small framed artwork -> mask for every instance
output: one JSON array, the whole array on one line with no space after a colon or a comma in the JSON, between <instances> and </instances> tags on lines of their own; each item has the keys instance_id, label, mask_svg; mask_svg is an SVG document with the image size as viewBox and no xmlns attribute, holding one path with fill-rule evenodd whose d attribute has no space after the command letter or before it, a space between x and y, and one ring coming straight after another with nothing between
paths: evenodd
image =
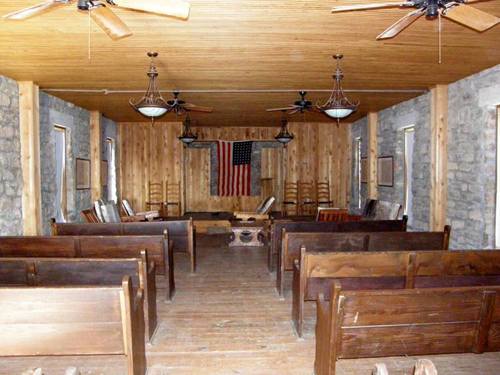
<instances>
[{"instance_id":1,"label":"small framed artwork","mask_svg":"<svg viewBox=\"0 0 500 375\"><path fill-rule=\"evenodd\" d=\"M90 160L86 159L76 158L76 190L83 190L90 189L90 181L91 177L90 172Z\"/></svg>"},{"instance_id":2,"label":"small framed artwork","mask_svg":"<svg viewBox=\"0 0 500 375\"><path fill-rule=\"evenodd\" d=\"M101 163L101 182L102 186L107 186L108 184L108 161L104 160L102 160Z\"/></svg>"},{"instance_id":3,"label":"small framed artwork","mask_svg":"<svg viewBox=\"0 0 500 375\"><path fill-rule=\"evenodd\" d=\"M382 157L378 157L377 172L378 186L382 186L393 187L394 183L394 169L393 156L384 156Z\"/></svg>"},{"instance_id":4,"label":"small framed artwork","mask_svg":"<svg viewBox=\"0 0 500 375\"><path fill-rule=\"evenodd\" d=\"M368 181L368 160L366 157L362 157L360 163L360 182L363 183L367 183Z\"/></svg>"}]
</instances>

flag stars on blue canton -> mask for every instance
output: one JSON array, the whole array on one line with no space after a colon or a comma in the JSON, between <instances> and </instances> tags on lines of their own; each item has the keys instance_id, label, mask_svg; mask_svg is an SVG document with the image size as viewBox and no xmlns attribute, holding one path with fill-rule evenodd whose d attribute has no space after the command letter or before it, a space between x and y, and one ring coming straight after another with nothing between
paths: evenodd
<instances>
[{"instance_id":1,"label":"flag stars on blue canton","mask_svg":"<svg viewBox=\"0 0 500 375\"><path fill-rule=\"evenodd\" d=\"M252 141L247 141L245 142L233 142L233 165L243 165L251 163L252 149Z\"/></svg>"}]
</instances>

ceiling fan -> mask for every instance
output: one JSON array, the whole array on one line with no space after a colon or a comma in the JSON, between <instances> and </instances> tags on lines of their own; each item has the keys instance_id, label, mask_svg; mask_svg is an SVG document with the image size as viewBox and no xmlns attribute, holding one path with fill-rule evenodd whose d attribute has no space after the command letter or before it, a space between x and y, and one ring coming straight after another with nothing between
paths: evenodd
<instances>
[{"instance_id":1,"label":"ceiling fan","mask_svg":"<svg viewBox=\"0 0 500 375\"><path fill-rule=\"evenodd\" d=\"M500 22L500 18L472 7L466 4L489 0L410 0L405 2L392 2L350 5L336 6L332 8L332 13L355 11L360 11L387 8L416 8L399 20L377 36L377 40L393 38L423 15L430 20L436 19L442 16L479 32L484 31L494 26Z\"/></svg>"},{"instance_id":2,"label":"ceiling fan","mask_svg":"<svg viewBox=\"0 0 500 375\"><path fill-rule=\"evenodd\" d=\"M190 4L183 0L80 0L76 1L72 0L48 0L42 3L4 15L3 18L10 20L23 20L58 8L62 6L77 3L77 9L81 11L87 11L96 24L112 39L116 40L133 35L131 31L128 27L110 8L121 8L129 10L156 14L183 19L189 18Z\"/></svg>"},{"instance_id":3,"label":"ceiling fan","mask_svg":"<svg viewBox=\"0 0 500 375\"><path fill-rule=\"evenodd\" d=\"M209 113L213 112L213 108L209 107L198 106L190 103L186 103L185 101L178 98L179 94L179 91L173 91L174 98L172 100L168 100L167 103L169 107L169 112L172 111L178 115L181 115L187 112L202 112Z\"/></svg>"},{"instance_id":4,"label":"ceiling fan","mask_svg":"<svg viewBox=\"0 0 500 375\"><path fill-rule=\"evenodd\" d=\"M317 112L316 106L313 106L312 102L306 99L307 91L299 91L300 99L296 101L291 105L287 107L267 109L268 112L281 111L288 111L289 116L298 112L303 113L306 111Z\"/></svg>"}]
</instances>

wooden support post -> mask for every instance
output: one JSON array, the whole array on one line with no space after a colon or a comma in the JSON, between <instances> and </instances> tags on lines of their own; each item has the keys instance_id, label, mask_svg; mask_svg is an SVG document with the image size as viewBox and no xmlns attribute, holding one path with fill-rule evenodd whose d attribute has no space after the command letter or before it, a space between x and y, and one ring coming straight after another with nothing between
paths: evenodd
<instances>
[{"instance_id":1,"label":"wooden support post","mask_svg":"<svg viewBox=\"0 0 500 375\"><path fill-rule=\"evenodd\" d=\"M102 197L101 167L101 115L100 111L90 111L90 150L91 172L91 197L92 201L96 201Z\"/></svg>"},{"instance_id":2,"label":"wooden support post","mask_svg":"<svg viewBox=\"0 0 500 375\"><path fill-rule=\"evenodd\" d=\"M430 230L442 230L446 222L447 200L447 164L448 160L447 143L448 121L448 85L438 85L431 90L431 186L430 209Z\"/></svg>"},{"instance_id":3,"label":"wooden support post","mask_svg":"<svg viewBox=\"0 0 500 375\"><path fill-rule=\"evenodd\" d=\"M369 112L368 115L368 182L368 198L373 199L377 199L378 195L377 188L377 159L378 153L377 138L378 118L378 114L375 112Z\"/></svg>"},{"instance_id":4,"label":"wooden support post","mask_svg":"<svg viewBox=\"0 0 500 375\"><path fill-rule=\"evenodd\" d=\"M21 157L23 181L22 192L22 203L23 231L24 235L40 235L42 231L41 198L40 155L40 134L39 111L39 87L32 82L28 81L19 82L19 117L20 131Z\"/></svg>"}]
</instances>

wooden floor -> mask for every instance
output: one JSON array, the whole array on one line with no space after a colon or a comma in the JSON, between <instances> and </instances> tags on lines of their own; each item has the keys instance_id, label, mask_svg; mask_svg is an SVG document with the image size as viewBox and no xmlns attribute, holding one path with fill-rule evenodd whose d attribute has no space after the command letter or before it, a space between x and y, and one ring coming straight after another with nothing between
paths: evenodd
<instances>
[{"instance_id":1,"label":"wooden floor","mask_svg":"<svg viewBox=\"0 0 500 375\"><path fill-rule=\"evenodd\" d=\"M228 248L225 244L227 235L199 237L197 241L198 255L198 273L189 274L187 258L182 254L176 255L176 279L177 293L172 303L166 303L161 300L161 290L158 309L160 324L151 346L147 348L148 375L174 375L215 374L219 375L240 374L312 375L314 356L314 304L308 304L306 331L303 339L297 339L290 324L291 296L287 293L284 300L279 299L274 288L274 277L267 272L265 248ZM38 358L0 358L0 375L16 375L31 367L43 367L46 375L62 375L66 366L79 366L83 375L91 374L122 375L126 373L124 363L114 356L96 357ZM458 355L428 356L435 363L440 375L500 374L500 353L489 353L481 355L466 354ZM391 374L409 374L416 357L351 360L338 361L338 375L370 374L374 364L378 362L386 362ZM287 279L288 291L291 280ZM159 288L162 281L159 277Z\"/></svg>"}]
</instances>

